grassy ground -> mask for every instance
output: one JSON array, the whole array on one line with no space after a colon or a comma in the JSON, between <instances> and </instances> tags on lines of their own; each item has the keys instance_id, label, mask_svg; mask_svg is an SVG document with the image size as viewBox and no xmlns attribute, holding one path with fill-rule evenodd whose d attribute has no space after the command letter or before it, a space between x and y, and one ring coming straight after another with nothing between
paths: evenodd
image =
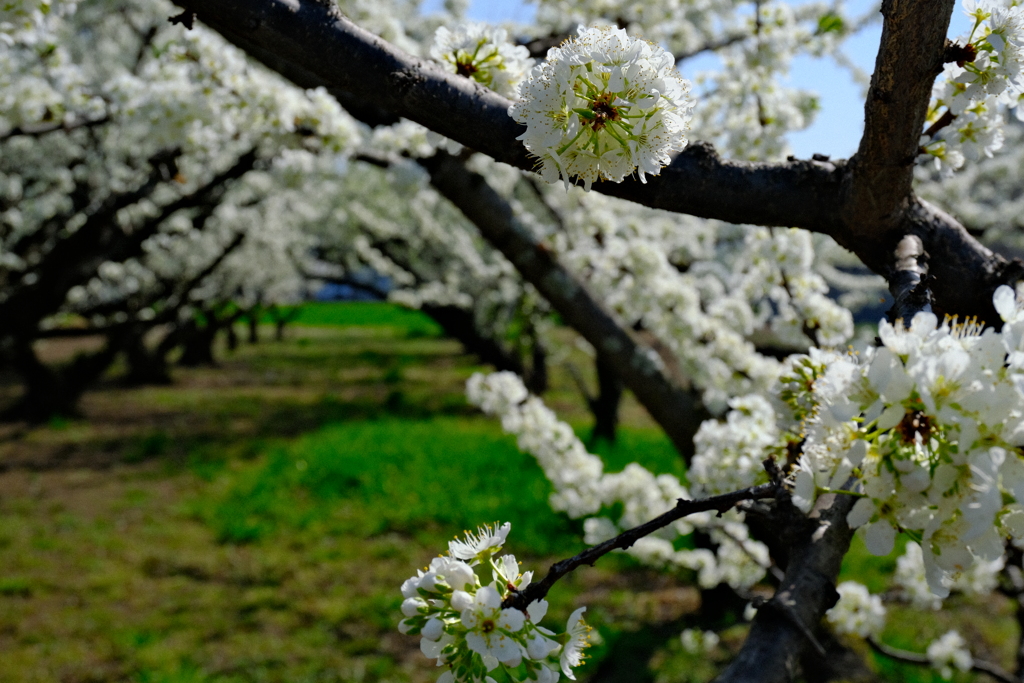
<instances>
[{"instance_id":1,"label":"grassy ground","mask_svg":"<svg viewBox=\"0 0 1024 683\"><path fill-rule=\"evenodd\" d=\"M174 386L121 389L114 375L84 399L82 419L56 421L44 427L4 426L0 432L0 681L123 681L177 683L245 681L433 681L438 673L419 652L415 639L397 634L399 583L439 552L456 532L495 519L514 523L509 546L530 569L542 570L551 559L579 551L579 525L546 507L549 486L536 467L495 424L466 406L461 387L476 366L420 316L386 306L319 305L305 310L284 341L242 346L215 368L176 371ZM714 656L698 660L683 652L676 636L701 599L681 578L658 575L614 556L563 581L551 595L553 625L584 603L603 640L583 674L600 681L706 681L743 639L744 626L730 628ZM1009 604L995 600L982 604L955 600L949 613L921 616L897 609L885 638L894 645L917 649L955 624L986 657L1010 665L1014 627ZM657 471L680 471L670 445L633 401L625 404L623 435L615 449L604 449L612 470L636 459ZM882 592L895 558L874 560L858 544L843 571ZM556 366L549 403L583 430L588 418L565 371ZM933 680L930 673L875 660L889 680ZM68 355L75 347L53 343L40 350L53 358Z\"/></svg>"}]
</instances>

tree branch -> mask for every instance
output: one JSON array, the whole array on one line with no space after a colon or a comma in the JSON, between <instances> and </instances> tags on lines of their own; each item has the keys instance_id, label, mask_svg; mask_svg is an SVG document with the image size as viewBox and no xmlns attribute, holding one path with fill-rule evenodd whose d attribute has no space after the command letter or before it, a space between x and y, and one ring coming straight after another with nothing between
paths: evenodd
<instances>
[{"instance_id":1,"label":"tree branch","mask_svg":"<svg viewBox=\"0 0 1024 683\"><path fill-rule=\"evenodd\" d=\"M695 513L715 510L720 515L742 501L774 498L780 486L773 482L699 500L678 499L674 508L651 520L626 531L614 538L592 547L571 558L553 564L542 581L532 583L521 591L513 591L505 599L502 606L523 609L532 602L544 598L552 586L562 577L583 565L592 565L601 557L616 549L628 549L638 540L682 518Z\"/></svg>"},{"instance_id":2,"label":"tree branch","mask_svg":"<svg viewBox=\"0 0 1024 683\"><path fill-rule=\"evenodd\" d=\"M53 132L69 132L80 129L96 127L107 123L111 120L108 115L104 115L98 118L77 121L73 123L65 123L51 124L40 126L24 128L20 127L15 127L11 129L5 134L0 137L0 142L4 142L12 138L20 136L36 137L40 137Z\"/></svg>"},{"instance_id":3,"label":"tree branch","mask_svg":"<svg viewBox=\"0 0 1024 683\"><path fill-rule=\"evenodd\" d=\"M740 652L727 669L716 679L716 683L787 683L793 679L801 656L808 644L818 643L810 637L825 612L834 605L838 597L834 586L843 559L853 535L845 519L856 499L853 495L828 494L820 497L810 515L805 518L797 511L791 510L784 528L793 535L784 581L771 600L759 608L749 634Z\"/></svg>"},{"instance_id":4,"label":"tree branch","mask_svg":"<svg viewBox=\"0 0 1024 683\"><path fill-rule=\"evenodd\" d=\"M63 302L69 289L88 280L102 263L109 260L118 261L137 255L146 239L156 231L161 223L177 211L218 202L229 183L251 170L257 159L255 151L251 151L238 159L232 167L218 174L193 192L161 207L158 214L135 227L131 233L126 233L114 220L116 213L150 195L158 184L174 175L167 162L156 163L148 179L139 189L110 197L92 212L76 232L60 241L44 258L33 284L22 286L0 305L0 318L5 320L4 336L32 335L40 320L56 310Z\"/></svg>"},{"instance_id":5,"label":"tree branch","mask_svg":"<svg viewBox=\"0 0 1024 683\"><path fill-rule=\"evenodd\" d=\"M347 99L413 120L472 149L519 168L532 171L536 162L516 138L526 129L506 114L511 102L471 80L445 72L427 60L417 59L353 24L327 5L313 0L212 0L201 3L182 0L177 3L196 12L198 18L246 51L304 87L326 86L333 94L346 93ZM834 164L796 161L777 163L730 162L721 160L709 145L695 145L678 156L675 162L645 184L635 181L595 184L595 190L657 208L735 222L825 230L838 207L841 175Z\"/></svg>"},{"instance_id":6,"label":"tree branch","mask_svg":"<svg viewBox=\"0 0 1024 683\"><path fill-rule=\"evenodd\" d=\"M514 265L524 280L532 284L568 324L594 347L599 357L611 367L670 438L679 452L688 460L693 454L693 438L702 420L703 412L691 394L673 384L652 357L653 351L638 342L614 318L574 275L562 266L552 252L536 241L528 229L519 222L510 206L490 187L482 176L468 170L459 159L440 151L434 157L419 161L429 171L433 186L476 225L485 239Z\"/></svg>"},{"instance_id":7,"label":"tree branch","mask_svg":"<svg viewBox=\"0 0 1024 683\"><path fill-rule=\"evenodd\" d=\"M912 652L892 647L869 637L867 641L872 650L897 661L929 667L931 663L927 654ZM994 664L981 660L973 659L972 671L986 674L1003 683L1021 683L1021 679L1003 670Z\"/></svg>"},{"instance_id":8,"label":"tree branch","mask_svg":"<svg viewBox=\"0 0 1024 683\"><path fill-rule=\"evenodd\" d=\"M947 32L955 0L886 0L882 3L883 29L880 47L865 106L865 131L853 163L853 203L869 220L866 229L875 230L877 222L893 224L900 216L899 210L912 194L913 169L934 79L942 70Z\"/></svg>"}]
</instances>

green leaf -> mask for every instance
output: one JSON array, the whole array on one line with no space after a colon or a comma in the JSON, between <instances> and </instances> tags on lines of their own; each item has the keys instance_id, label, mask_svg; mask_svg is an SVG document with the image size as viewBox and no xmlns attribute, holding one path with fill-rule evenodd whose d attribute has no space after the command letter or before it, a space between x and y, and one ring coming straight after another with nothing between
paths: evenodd
<instances>
[{"instance_id":1,"label":"green leaf","mask_svg":"<svg viewBox=\"0 0 1024 683\"><path fill-rule=\"evenodd\" d=\"M824 34L832 32L839 33L845 32L845 24L841 16L830 12L820 17L818 24L818 34Z\"/></svg>"}]
</instances>

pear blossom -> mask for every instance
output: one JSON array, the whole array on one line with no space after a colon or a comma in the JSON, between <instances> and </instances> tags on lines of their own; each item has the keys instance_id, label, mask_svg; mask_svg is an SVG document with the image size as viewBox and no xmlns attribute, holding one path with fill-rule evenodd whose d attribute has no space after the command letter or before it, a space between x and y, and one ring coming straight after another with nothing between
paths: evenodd
<instances>
[{"instance_id":1,"label":"pear blossom","mask_svg":"<svg viewBox=\"0 0 1024 683\"><path fill-rule=\"evenodd\" d=\"M718 645L720 641L718 634L713 631L703 631L696 629L684 629L680 636L680 639L684 650L691 654L704 654L712 652Z\"/></svg>"},{"instance_id":2,"label":"pear blossom","mask_svg":"<svg viewBox=\"0 0 1024 683\"><path fill-rule=\"evenodd\" d=\"M566 633L568 640L563 646L560 661L562 672L569 678L575 681L575 676L571 670L578 666L582 663L584 656L584 651L589 644L589 634L592 628L583 621L582 616L586 609L584 606L574 611L570 616L567 622Z\"/></svg>"},{"instance_id":3,"label":"pear blossom","mask_svg":"<svg viewBox=\"0 0 1024 683\"><path fill-rule=\"evenodd\" d=\"M689 97L689 83L677 73L672 56L658 46L630 36L623 29L579 26L576 36L549 52L546 60L533 69L529 78L520 85L517 101L509 108L509 115L528 128L519 138L539 161L541 174L548 183L561 178L567 187L574 176L583 182L585 190L600 178L620 183L625 176L636 172L643 183L647 174L657 175L669 163L671 153L681 151L687 143L686 132L692 101Z\"/></svg>"},{"instance_id":4,"label":"pear blossom","mask_svg":"<svg viewBox=\"0 0 1024 683\"><path fill-rule=\"evenodd\" d=\"M879 596L871 595L865 586L853 581L847 581L838 585L839 600L826 614L826 618L839 634L856 635L863 638L877 635L884 629L886 612Z\"/></svg>"},{"instance_id":5,"label":"pear blossom","mask_svg":"<svg viewBox=\"0 0 1024 683\"><path fill-rule=\"evenodd\" d=\"M451 72L468 77L507 97L513 96L520 82L534 64L526 47L515 45L508 41L506 30L491 28L483 24L470 22L457 24L453 29L441 25L436 31L429 55Z\"/></svg>"},{"instance_id":6,"label":"pear blossom","mask_svg":"<svg viewBox=\"0 0 1024 683\"><path fill-rule=\"evenodd\" d=\"M420 637L420 652L448 669L437 679L443 683L476 683L493 680L490 675L500 668L515 679L555 683L562 672L572 677L571 669L579 664L589 628L580 617L584 608L574 612L564 633L559 635L539 624L547 615L548 603L543 599L530 602L524 610L503 606L506 599L529 584L532 572L520 573L514 556L506 555L496 558L510 530L510 524L484 526L460 539L451 542L448 553L432 560L430 566L405 581L401 586L403 618L397 626L401 633ZM484 586L478 573L488 567L494 580ZM471 565L456 556L458 551Z\"/></svg>"},{"instance_id":7,"label":"pear blossom","mask_svg":"<svg viewBox=\"0 0 1024 683\"><path fill-rule=\"evenodd\" d=\"M461 617L462 625L467 628L466 641L469 648L482 656L486 662L488 657L492 657L498 662L507 663L521 659L523 653L512 635L523 628L525 617L521 611L509 608L501 609L501 594L493 585L481 587L477 592L472 605L463 610Z\"/></svg>"},{"instance_id":8,"label":"pear blossom","mask_svg":"<svg viewBox=\"0 0 1024 683\"><path fill-rule=\"evenodd\" d=\"M937 669L943 678L952 678L954 669L964 672L969 671L973 665L973 659L962 636L953 629L928 645L926 654L933 668Z\"/></svg>"},{"instance_id":9,"label":"pear blossom","mask_svg":"<svg viewBox=\"0 0 1024 683\"><path fill-rule=\"evenodd\" d=\"M484 559L503 545L511 528L509 522L499 527L497 524L481 526L476 532L466 531L464 539L457 539L449 542L449 550L452 556L464 560L479 560Z\"/></svg>"}]
</instances>

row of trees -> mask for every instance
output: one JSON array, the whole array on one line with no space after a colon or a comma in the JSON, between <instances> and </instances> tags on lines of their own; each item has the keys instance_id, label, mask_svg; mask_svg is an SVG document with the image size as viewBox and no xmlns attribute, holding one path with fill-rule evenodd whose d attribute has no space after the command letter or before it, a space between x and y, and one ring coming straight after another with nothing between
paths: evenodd
<instances>
[{"instance_id":1,"label":"row of trees","mask_svg":"<svg viewBox=\"0 0 1024 683\"><path fill-rule=\"evenodd\" d=\"M748 640L722 680L786 680L797 670L813 681L872 675L844 639L879 635L881 602L861 587L834 586L854 525L866 525L874 549L899 529L913 537L894 597L930 606L948 590L1024 592L1003 556L1004 538L1014 538L1016 438L1009 426L1024 404L1003 374L1015 372L1013 326L1003 332L999 370L944 356L954 346L973 359L981 331L917 322L915 343L884 327L882 351L865 351L860 362L833 351L854 339L853 311L871 309L887 283L895 301L891 319L910 320L921 311L1015 322L1014 306L992 294L1022 276L1022 266L989 249L1018 249L1021 146L991 159L1002 143L1020 139L1020 127L1002 122L1022 94L1021 15L1014 1L966 2L974 30L956 42L946 39L953 0L883 2L881 46L865 102L865 134L852 160L789 158L785 135L808 125L817 107L814 95L784 85L789 65L800 54L826 56L846 65L843 42L880 15L850 16L842 2L568 2L539 0L536 24L500 31L464 22L465 5L450 1L439 14L421 15L417 2L208 1L172 7L148 0L15 2L0 17L0 353L26 379L20 414L38 417L64 409L123 351L140 379L163 378L172 349L200 358L217 328L248 309L297 299L309 282L335 281L374 290L367 269L391 279L390 298L425 311L487 363L515 374L475 379L469 397L518 436L554 483L554 507L583 520L589 542L605 541L701 585L704 603L690 638L744 615L753 583L773 584L776 596L758 610ZM688 462L690 487L635 465L612 475L539 400L549 363L561 355L551 331L555 317L581 336L595 356L601 392L588 398L602 435L614 435L615 407L623 386L633 392ZM628 86L637 55L694 78L692 111L679 90L673 104L691 142L655 177L627 178L602 166L609 135L634 136L631 119L670 105ZM575 104L554 103L552 119L577 137L549 142L509 116L510 106L559 70L530 67L576 31L576 23L606 27L624 52L570 42L561 49L602 83L563 91ZM450 655L463 621L424 602L414 586L406 597L429 646L460 680L480 678L489 645ZM36 359L32 341L57 331L70 313L108 339L103 351L62 368L46 367ZM692 496L726 496L703 509L728 513L668 520L659 530L627 531ZM945 396L1005 388L999 420L978 408L942 412ZM939 668L974 662L949 638L929 661ZM524 608L544 596L524 586L502 596L503 608ZM501 650L512 676L551 676ZM688 59L718 54L718 71L688 75ZM903 394L878 383L878 374L908 376ZM565 184L546 185L531 173L539 160ZM563 158L584 132L594 143L567 165ZM450 563L434 571L442 583L463 570ZM884 472L917 473L913 486ZM678 550L687 535L698 548Z\"/></svg>"}]
</instances>

